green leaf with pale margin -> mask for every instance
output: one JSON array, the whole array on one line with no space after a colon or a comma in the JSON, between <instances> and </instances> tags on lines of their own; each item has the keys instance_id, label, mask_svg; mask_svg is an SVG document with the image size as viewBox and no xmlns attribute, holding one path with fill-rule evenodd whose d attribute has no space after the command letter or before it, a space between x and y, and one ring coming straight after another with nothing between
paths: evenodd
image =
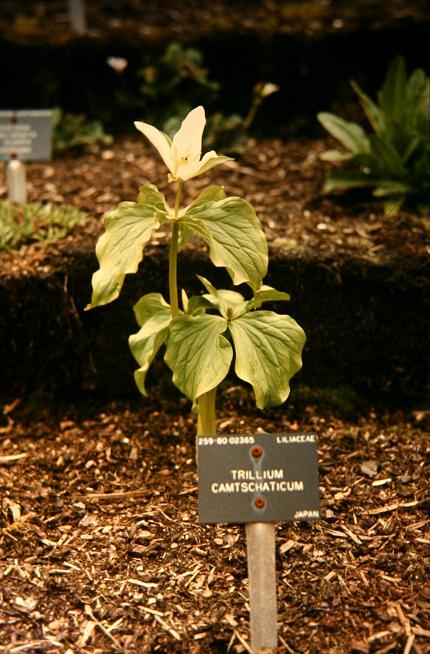
<instances>
[{"instance_id":1,"label":"green leaf with pale margin","mask_svg":"<svg viewBox=\"0 0 430 654\"><path fill-rule=\"evenodd\" d=\"M167 205L163 194L159 191L155 185L149 184L139 187L139 191L137 201L138 204L146 204L163 213L169 210Z\"/></svg>"},{"instance_id":2,"label":"green leaf with pale margin","mask_svg":"<svg viewBox=\"0 0 430 654\"><path fill-rule=\"evenodd\" d=\"M368 148L368 139L363 129L358 125L354 123L345 121L333 114L322 112L317 115L317 117L320 122L327 131L338 140L349 150L353 153L367 152Z\"/></svg>"},{"instance_id":3,"label":"green leaf with pale margin","mask_svg":"<svg viewBox=\"0 0 430 654\"><path fill-rule=\"evenodd\" d=\"M221 186L216 185L212 185L207 188L203 190L187 209L191 208L191 206L196 209L204 205L209 202L214 202L222 200L226 198L226 194L224 190Z\"/></svg>"},{"instance_id":4,"label":"green leaf with pale margin","mask_svg":"<svg viewBox=\"0 0 430 654\"><path fill-rule=\"evenodd\" d=\"M159 293L150 293L143 296L134 307L134 311L136 319L141 328L137 333L130 336L129 341L130 350L141 367L134 373L135 381L141 393L146 396L145 380L147 372L158 351L167 338L169 328L172 318L171 309L169 305Z\"/></svg>"},{"instance_id":5,"label":"green leaf with pale margin","mask_svg":"<svg viewBox=\"0 0 430 654\"><path fill-rule=\"evenodd\" d=\"M163 196L153 185L141 188L139 198L144 202L121 202L116 209L106 214L104 220L105 232L99 239L96 246L96 253L100 267L93 275L92 279L93 291L91 303L86 309L106 304L114 300L119 296L126 274L136 272L143 257L143 249L150 238L153 230L159 227L168 218L166 205Z\"/></svg>"},{"instance_id":6,"label":"green leaf with pale margin","mask_svg":"<svg viewBox=\"0 0 430 654\"><path fill-rule=\"evenodd\" d=\"M214 157L208 160L199 170L199 175L209 170L214 167L222 164L226 162L226 161L230 161L234 160L230 157L221 155L220 156Z\"/></svg>"},{"instance_id":7,"label":"green leaf with pale margin","mask_svg":"<svg viewBox=\"0 0 430 654\"><path fill-rule=\"evenodd\" d=\"M192 204L195 208L205 205L208 202L215 202L224 199L226 195L222 187L216 185L212 185L203 191ZM186 246L193 229L185 223L179 220L179 252Z\"/></svg>"},{"instance_id":8,"label":"green leaf with pale margin","mask_svg":"<svg viewBox=\"0 0 430 654\"><path fill-rule=\"evenodd\" d=\"M193 296L189 299L188 308L186 312L189 315L197 315L205 313L209 309L214 309L214 303L206 298L208 296Z\"/></svg>"},{"instance_id":9,"label":"green leaf with pale margin","mask_svg":"<svg viewBox=\"0 0 430 654\"><path fill-rule=\"evenodd\" d=\"M237 376L253 386L257 407L262 408L279 405L285 401L290 391L289 381L293 375L299 371L302 366L301 354L306 338L304 331L291 317L274 313L270 311L254 311L246 314L229 323L229 330L232 336L236 354L235 369Z\"/></svg>"},{"instance_id":10,"label":"green leaf with pale margin","mask_svg":"<svg viewBox=\"0 0 430 654\"><path fill-rule=\"evenodd\" d=\"M216 266L226 268L230 275L234 284L249 283L252 288L258 288L267 271L268 261L267 242L260 223L252 206L247 202L237 197L228 197L215 201L202 202L199 198L187 208L180 220L184 226L198 233L209 246L211 259Z\"/></svg>"},{"instance_id":11,"label":"green leaf with pale margin","mask_svg":"<svg viewBox=\"0 0 430 654\"><path fill-rule=\"evenodd\" d=\"M263 285L254 293L254 297L247 303L247 310L258 309L263 303L268 302L290 301L290 295L285 292L279 291L267 285Z\"/></svg>"},{"instance_id":12,"label":"green leaf with pale margin","mask_svg":"<svg viewBox=\"0 0 430 654\"><path fill-rule=\"evenodd\" d=\"M202 296L211 306L218 308L218 309L223 317L229 320L237 317L246 311L248 303L240 293L225 289L217 290L208 280L201 276L197 275L198 278L208 291L208 293Z\"/></svg>"},{"instance_id":13,"label":"green leaf with pale margin","mask_svg":"<svg viewBox=\"0 0 430 654\"><path fill-rule=\"evenodd\" d=\"M198 397L216 387L226 376L229 370L233 355L233 351L229 342L223 335L227 328L227 322L223 317L205 314L197 316L184 315L174 319L170 326L165 357L166 362L173 372L173 380L176 386L194 403Z\"/></svg>"},{"instance_id":14,"label":"green leaf with pale margin","mask_svg":"<svg viewBox=\"0 0 430 654\"><path fill-rule=\"evenodd\" d=\"M218 298L218 290L213 286L211 282L204 277L200 275L197 275L197 277L202 284L206 289L208 294L216 305Z\"/></svg>"}]
</instances>

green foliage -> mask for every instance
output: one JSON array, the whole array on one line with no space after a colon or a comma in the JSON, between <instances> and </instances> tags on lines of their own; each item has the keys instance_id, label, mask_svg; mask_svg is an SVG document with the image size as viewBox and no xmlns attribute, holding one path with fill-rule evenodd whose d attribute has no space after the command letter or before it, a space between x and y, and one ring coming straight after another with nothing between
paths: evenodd
<instances>
[{"instance_id":1,"label":"green foliage","mask_svg":"<svg viewBox=\"0 0 430 654\"><path fill-rule=\"evenodd\" d=\"M141 328L137 333L129 337L129 345L132 352L141 367L134 374L137 387L143 395L147 395L145 384L146 374L159 349L166 341L170 324L172 320L172 313L169 305L159 293L149 293L141 298L134 308L135 317Z\"/></svg>"},{"instance_id":2,"label":"green foliage","mask_svg":"<svg viewBox=\"0 0 430 654\"><path fill-rule=\"evenodd\" d=\"M109 303L119 296L126 274L136 272L143 257L143 250L150 238L153 230L158 228L168 217L168 209L163 196L154 186L149 185L141 188L137 202L121 202L115 210L107 213L104 217L105 232L97 242L96 251L100 266L99 270L95 272L92 279L93 289L92 303L88 308Z\"/></svg>"},{"instance_id":3,"label":"green foliage","mask_svg":"<svg viewBox=\"0 0 430 654\"><path fill-rule=\"evenodd\" d=\"M183 116L189 111L191 107L199 105L202 101L211 102L219 88L219 84L209 79L208 71L204 66L203 56L198 50L191 48L184 48L180 43L171 43L156 63L147 57L143 65L138 72L141 83L139 90L141 95L141 104L146 114L146 122L150 121L162 123L173 120L169 117ZM177 126L172 124L175 132Z\"/></svg>"},{"instance_id":4,"label":"green foliage","mask_svg":"<svg viewBox=\"0 0 430 654\"><path fill-rule=\"evenodd\" d=\"M182 315L173 319L168 305L159 294L144 295L134 309L141 328L138 333L129 338L131 350L140 366L134 375L139 388L146 395L144 384L145 375L156 353L162 344L166 344L165 360L173 373L173 381L184 394L195 403L200 396L217 387L228 374L234 354L235 370L238 377L252 385L258 408L274 406L285 401L290 391L289 380L302 366L301 354L305 341L305 333L291 317L270 311L257 309L264 301L287 300L288 295L267 286L256 292L251 300L247 300L238 292L227 290L216 290L205 278L200 278L208 292L202 296L191 297ZM221 315L213 315L214 310Z\"/></svg>"},{"instance_id":5,"label":"green foliage","mask_svg":"<svg viewBox=\"0 0 430 654\"><path fill-rule=\"evenodd\" d=\"M209 254L215 266L226 268L231 277L234 284L247 282L254 288L258 288L267 271L268 262L267 243L259 221L252 206L243 199L236 197L226 197L221 187L209 187L186 209L179 223L189 232L193 231L200 235L210 248ZM218 200L208 199L211 194L217 194Z\"/></svg>"},{"instance_id":6,"label":"green foliage","mask_svg":"<svg viewBox=\"0 0 430 654\"><path fill-rule=\"evenodd\" d=\"M103 124L98 120L89 121L86 116L67 113L63 113L61 109L55 108L53 114L53 147L54 153L58 154L64 151L71 149L88 145L108 145L112 143L112 137L104 132Z\"/></svg>"},{"instance_id":7,"label":"green foliage","mask_svg":"<svg viewBox=\"0 0 430 654\"><path fill-rule=\"evenodd\" d=\"M353 81L352 85L374 133L368 134L358 125L344 120L330 113L319 113L318 119L328 132L338 140L348 152L332 150L323 153L322 158L328 161L348 161L348 168L332 172L325 182L325 191L365 187L372 188L374 196L384 198L386 213L396 213L406 199L424 211L430 210L430 80L422 70L417 69L407 78L404 57L396 57L390 65L383 85L375 102Z\"/></svg>"},{"instance_id":8,"label":"green foliage","mask_svg":"<svg viewBox=\"0 0 430 654\"><path fill-rule=\"evenodd\" d=\"M18 248L22 245L34 242L50 241L65 237L75 226L85 223L87 215L70 206L57 206L50 204L42 204L38 203L19 205L7 202L0 202L0 250L10 251Z\"/></svg>"},{"instance_id":9,"label":"green foliage","mask_svg":"<svg viewBox=\"0 0 430 654\"><path fill-rule=\"evenodd\" d=\"M249 113L246 117L235 114L225 116L216 110L220 96L220 84L210 79L209 70L205 67L203 56L197 49L184 47L178 43L170 43L164 53L156 62L147 55L142 66L138 71L139 85L139 96L136 108L141 112L145 122L160 125L161 129L171 137L177 132L183 119L193 107L203 104L211 110L206 127L203 144L206 149L218 148L230 153L240 151L248 131L258 109L264 99L277 90L276 86L269 83L259 83L255 85ZM126 106L136 101L119 92L120 102Z\"/></svg>"},{"instance_id":10,"label":"green foliage","mask_svg":"<svg viewBox=\"0 0 430 654\"><path fill-rule=\"evenodd\" d=\"M152 185L141 187L137 202L121 202L114 211L107 213L104 219L105 232L97 242L96 253L101 267L93 276L93 298L88 308L109 303L118 297L126 274L136 272L144 254L144 247L149 240L152 232L165 222L177 223L182 234L182 247L191 233L197 233L210 246L210 256L214 264L226 268L236 285L247 281L252 287L257 288L266 272L268 263L267 244L261 226L251 205L242 199L235 197L227 198L221 187L212 186L207 189L175 219L173 212L168 206L163 195Z\"/></svg>"}]
</instances>

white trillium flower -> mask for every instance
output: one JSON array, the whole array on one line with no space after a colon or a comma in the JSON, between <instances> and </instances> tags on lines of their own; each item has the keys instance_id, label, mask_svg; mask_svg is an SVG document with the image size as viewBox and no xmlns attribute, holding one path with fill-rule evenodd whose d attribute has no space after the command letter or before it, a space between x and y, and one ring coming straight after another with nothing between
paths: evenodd
<instances>
[{"instance_id":1,"label":"white trillium flower","mask_svg":"<svg viewBox=\"0 0 430 654\"><path fill-rule=\"evenodd\" d=\"M128 65L128 60L122 57L117 57L111 56L107 58L107 64L114 70L119 74L120 74L125 70Z\"/></svg>"},{"instance_id":2,"label":"white trillium flower","mask_svg":"<svg viewBox=\"0 0 430 654\"><path fill-rule=\"evenodd\" d=\"M218 165L232 158L218 155L215 151L207 152L201 159L202 141L202 136L206 121L204 108L200 106L191 111L184 120L179 130L171 141L168 135L149 124L137 121L134 123L137 129L143 133L158 151L170 172L169 181L180 180L184 181L197 176Z\"/></svg>"}]
</instances>

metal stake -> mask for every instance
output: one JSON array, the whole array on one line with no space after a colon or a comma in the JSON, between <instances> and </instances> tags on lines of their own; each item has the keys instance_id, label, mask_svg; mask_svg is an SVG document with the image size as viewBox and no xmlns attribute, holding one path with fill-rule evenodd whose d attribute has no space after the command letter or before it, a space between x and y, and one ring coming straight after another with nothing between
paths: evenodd
<instances>
[{"instance_id":1,"label":"metal stake","mask_svg":"<svg viewBox=\"0 0 430 654\"><path fill-rule=\"evenodd\" d=\"M277 631L277 603L275 557L275 524L256 522L246 524L247 553L248 561L248 574L251 634L251 647L253 654L259 654L263 652L275 652L278 644Z\"/></svg>"}]
</instances>

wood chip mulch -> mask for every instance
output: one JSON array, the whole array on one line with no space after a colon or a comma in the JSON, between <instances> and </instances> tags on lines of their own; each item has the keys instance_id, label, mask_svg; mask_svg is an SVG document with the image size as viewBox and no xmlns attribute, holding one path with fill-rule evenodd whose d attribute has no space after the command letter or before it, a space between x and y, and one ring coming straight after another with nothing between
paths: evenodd
<instances>
[{"instance_id":1,"label":"wood chip mulch","mask_svg":"<svg viewBox=\"0 0 430 654\"><path fill-rule=\"evenodd\" d=\"M427 260L430 250L430 221L428 216L421 216L406 208L396 216L385 216L381 202L371 198L370 193L324 195L322 189L325 177L332 167L320 160L320 154L335 144L329 139L291 138L285 141L248 139L244 152L232 161L188 182L185 190L184 203L190 202L211 183L222 185L228 195L238 195L253 205L262 223L270 247L281 256L300 257L312 255L323 258L346 256L365 260L377 265L396 259L398 268L404 264L410 268L411 257ZM120 201L136 199L138 187L144 184L156 184L170 204L174 204L174 185L168 184L166 169L156 151L139 135L116 138L113 145L107 148L90 148L85 151L66 153L48 163L28 163L27 170L29 201L58 204L68 204L88 213L89 219L84 227L78 227L65 239L66 243L94 243L102 231L101 220L104 213L115 208ZM0 274L21 275L40 268L43 275L49 268L50 243L24 245L18 253L0 252ZM151 245L166 243L169 236L167 226L162 226L151 238ZM0 170L0 202L7 197L4 165Z\"/></svg>"},{"instance_id":2,"label":"wood chip mulch","mask_svg":"<svg viewBox=\"0 0 430 654\"><path fill-rule=\"evenodd\" d=\"M71 406L46 413L16 401L3 407L0 429L0 651L4 654L51 652L67 654L185 652L196 654L250 652L244 527L198 524L194 446L195 420L186 403L166 406L121 404ZM297 654L423 654L430 651L430 589L428 581L430 533L428 478L428 411L380 416L374 412L355 420L340 419L309 406L298 412L290 405L264 414L230 401L228 394L219 403L219 432L230 433L308 429L318 433L322 518L320 522L280 524L277 528L277 557L280 653Z\"/></svg>"}]
</instances>

